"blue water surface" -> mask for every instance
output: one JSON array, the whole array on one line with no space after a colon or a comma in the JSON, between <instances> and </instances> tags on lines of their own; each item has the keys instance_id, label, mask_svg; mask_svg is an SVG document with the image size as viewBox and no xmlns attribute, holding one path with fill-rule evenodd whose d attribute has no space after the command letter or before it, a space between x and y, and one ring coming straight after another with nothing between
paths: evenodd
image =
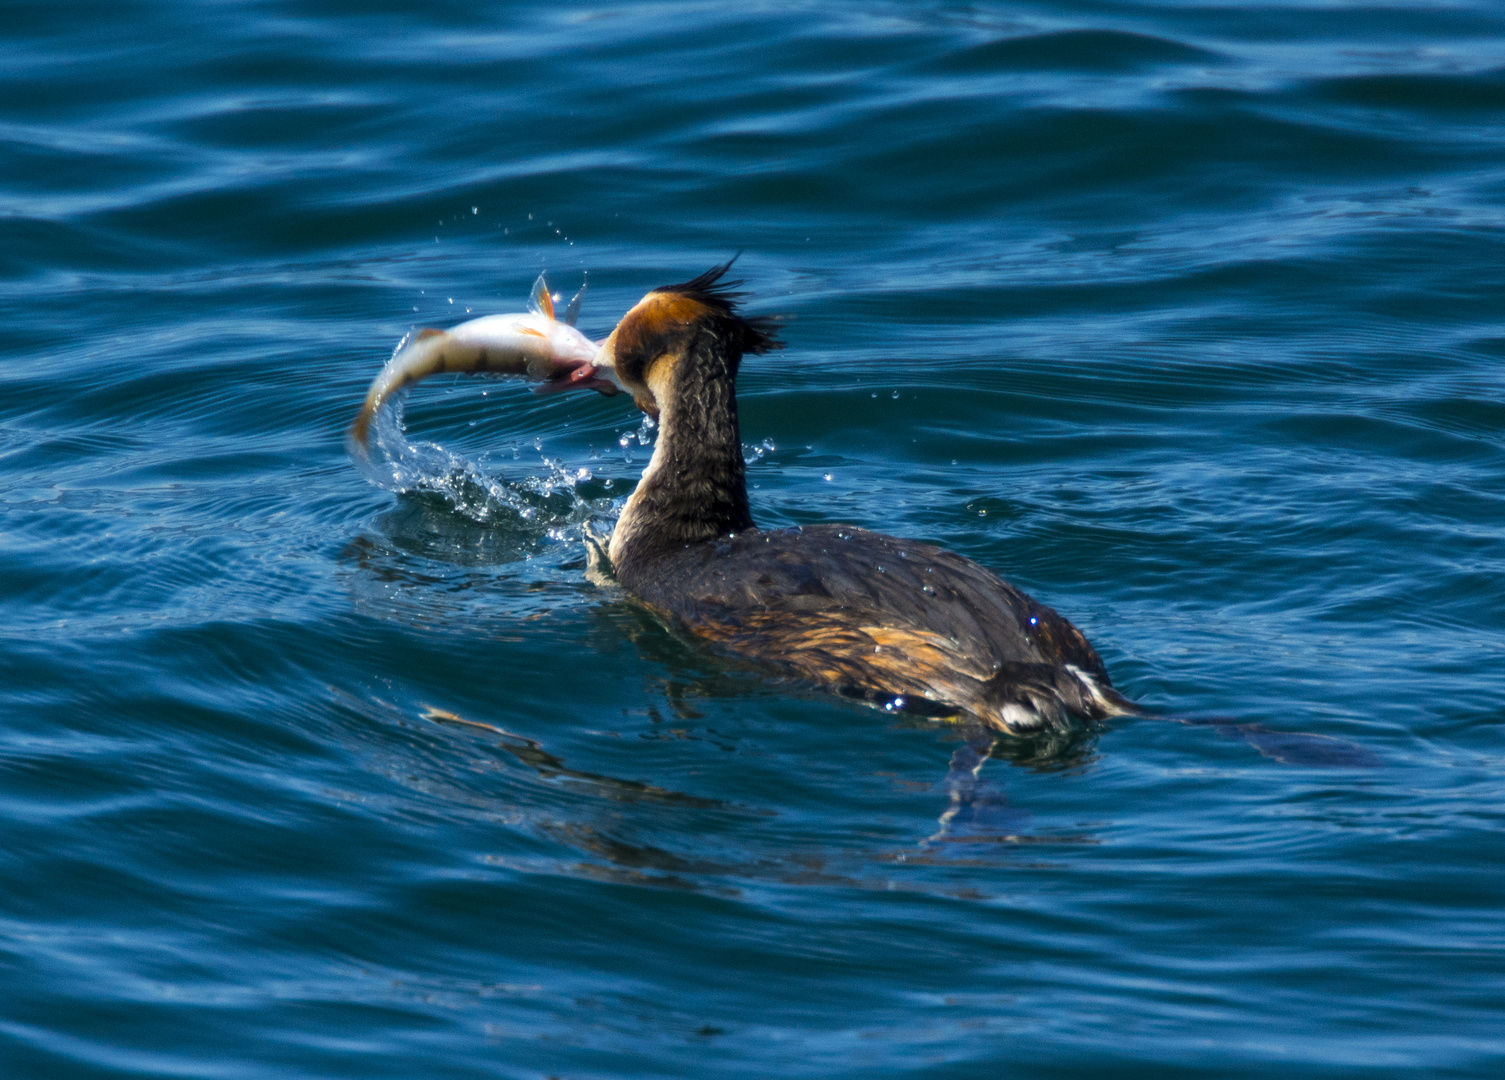
<instances>
[{"instance_id":1,"label":"blue water surface","mask_svg":"<svg viewBox=\"0 0 1505 1080\"><path fill-rule=\"evenodd\" d=\"M9 2L0 24L0 1070L8 1078L304 1078L1505 1076L1505 8L1491 0L725 3ZM401 415L416 455L385 488L367 482L342 441L367 385L408 329L519 309L541 270L566 295L588 279L582 328L599 338L646 289L693 275L739 251L751 311L782 316L787 350L745 364L740 395L755 517L768 526L835 520L943 544L996 570L1081 626L1125 695L1191 723L1126 718L1068 739L1002 740L973 780L962 730L849 702L726 659L587 579L582 529L611 523L654 437L624 398L532 394L518 383L440 377L415 390Z\"/></svg>"}]
</instances>

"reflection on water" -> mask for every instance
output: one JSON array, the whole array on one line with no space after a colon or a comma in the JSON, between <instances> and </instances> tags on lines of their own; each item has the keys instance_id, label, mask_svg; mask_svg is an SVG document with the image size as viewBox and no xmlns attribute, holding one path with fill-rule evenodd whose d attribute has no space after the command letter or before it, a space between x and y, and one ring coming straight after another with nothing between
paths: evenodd
<instances>
[{"instance_id":1,"label":"reflection on water","mask_svg":"<svg viewBox=\"0 0 1505 1080\"><path fill-rule=\"evenodd\" d=\"M575 856L554 857L489 855L489 863L539 873L586 877L652 887L701 890L732 896L751 883L915 890L937 888L948 896L952 889L893 877L894 866L944 866L960 858L975 862L980 853L953 854L932 848L939 842L958 845L1083 843L1084 836L1029 836L1030 814L1011 808L1002 788L980 776L992 739L973 733L954 757L950 773L932 787L941 810L934 833L914 836L907 846L813 848L807 839L789 848L777 808L741 806L640 781L571 768L535 739L429 705L420 716L430 722L497 736L489 744L571 797L534 804L524 817L510 816L512 823L575 852ZM612 807L622 803L656 811L627 818ZM521 805L516 792L496 796L514 810ZM695 839L714 835L722 838L709 846Z\"/></svg>"},{"instance_id":2,"label":"reflection on water","mask_svg":"<svg viewBox=\"0 0 1505 1080\"><path fill-rule=\"evenodd\" d=\"M514 734L491 724L466 719L454 713L429 706L425 710L422 718L432 722L467 726L488 731L501 736L498 746L546 779L559 779L583 782L589 791L631 802L642 801L701 808L723 808L723 803L667 790L639 781L623 780L567 768L561 760L543 749L537 740Z\"/></svg>"}]
</instances>

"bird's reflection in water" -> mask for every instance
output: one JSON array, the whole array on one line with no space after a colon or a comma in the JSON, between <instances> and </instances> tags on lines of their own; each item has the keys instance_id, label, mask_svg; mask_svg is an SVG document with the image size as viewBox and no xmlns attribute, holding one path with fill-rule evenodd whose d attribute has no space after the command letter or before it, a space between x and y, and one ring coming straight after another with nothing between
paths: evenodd
<instances>
[{"instance_id":1,"label":"bird's reflection in water","mask_svg":"<svg viewBox=\"0 0 1505 1080\"><path fill-rule=\"evenodd\" d=\"M1033 740L1002 737L986 729L949 724L940 730L956 743L946 775L929 788L936 794L936 817L928 824L911 819L909 842L851 845L838 835L797 839L792 846L785 826L759 826L780 816L777 809L744 805L672 789L650 782L573 767L534 738L429 705L420 716L432 724L477 734L543 783L568 790L573 798L537 805L521 819L538 835L579 853L577 859L487 856L492 864L529 872L555 873L625 884L736 895L756 883L912 891L982 899L975 875L959 886L955 873L1020 864L1011 852L1027 847L1030 865L1037 865L1041 850L1099 843L1090 832L1038 828L1030 813L1010 803L1001 772L985 768L991 759L1034 771L1051 772L1089 767L1097 757L1097 736L1091 732ZM734 672L688 676L681 684L680 701L747 695L748 684ZM937 733L936 722L895 716L898 725Z\"/></svg>"},{"instance_id":2,"label":"bird's reflection in water","mask_svg":"<svg viewBox=\"0 0 1505 1080\"><path fill-rule=\"evenodd\" d=\"M641 842L624 834L649 829L685 842L705 833L705 821L680 816L672 828L665 830L660 822L626 818L619 812L587 812L586 820L537 817L531 823L539 834L590 857L588 861L553 861L544 867L536 861L492 855L491 864L532 872L545 871L619 883L737 895L741 884L821 885L884 890L932 891L959 896L957 890L941 884L872 876L872 867L905 863L890 850L792 851L782 847L774 853L726 857L735 828L718 830L715 856L674 851L660 844ZM571 768L537 741L489 723L471 720L452 712L430 706L421 715L428 722L495 735L497 747L545 781L561 783L587 799L586 811L593 800L644 805L692 814L712 811L721 819L772 819L778 813L764 808L747 807L667 789L654 784ZM967 896L979 896L975 889L967 889Z\"/></svg>"},{"instance_id":3,"label":"bird's reflection in water","mask_svg":"<svg viewBox=\"0 0 1505 1080\"><path fill-rule=\"evenodd\" d=\"M545 779L578 783L594 794L617 800L699 808L726 808L728 804L712 799L703 798L665 789L646 782L622 779L567 767L561 759L544 750L537 740L510 732L496 725L467 719L447 710L427 706L422 715L425 720L441 724L449 724L484 730L500 736L498 747Z\"/></svg>"}]
</instances>

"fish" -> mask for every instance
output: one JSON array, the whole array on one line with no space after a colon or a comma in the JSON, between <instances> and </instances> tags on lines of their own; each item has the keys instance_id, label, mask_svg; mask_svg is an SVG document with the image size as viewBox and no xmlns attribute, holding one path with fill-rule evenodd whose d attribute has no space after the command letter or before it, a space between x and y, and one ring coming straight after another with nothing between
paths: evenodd
<instances>
[{"instance_id":1,"label":"fish","mask_svg":"<svg viewBox=\"0 0 1505 1080\"><path fill-rule=\"evenodd\" d=\"M527 312L492 315L470 320L446 330L422 328L405 337L390 360L372 382L361 409L348 430L349 442L353 452L366 457L372 422L386 401L402 390L436 373L476 373L523 376L541 384L537 390L595 389L608 397L620 391L613 381L601 377L592 363L600 346L575 327L585 286L572 298L561 319L556 317L555 303L542 274L534 283Z\"/></svg>"}]
</instances>

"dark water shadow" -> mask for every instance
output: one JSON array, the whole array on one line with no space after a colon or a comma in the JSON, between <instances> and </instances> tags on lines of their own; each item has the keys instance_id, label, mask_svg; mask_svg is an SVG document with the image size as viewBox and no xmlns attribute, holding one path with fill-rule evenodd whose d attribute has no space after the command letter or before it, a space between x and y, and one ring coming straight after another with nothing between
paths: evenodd
<instances>
[{"instance_id":1,"label":"dark water shadow","mask_svg":"<svg viewBox=\"0 0 1505 1080\"><path fill-rule=\"evenodd\" d=\"M1337 737L1311 733L1273 730L1259 723L1241 723L1230 719L1166 717L1151 717L1190 726L1209 728L1225 738L1244 742L1266 757L1285 765L1313 768L1368 770L1387 766L1386 760L1363 746Z\"/></svg>"},{"instance_id":2,"label":"dark water shadow","mask_svg":"<svg viewBox=\"0 0 1505 1080\"><path fill-rule=\"evenodd\" d=\"M488 731L500 737L496 746L544 779L572 782L590 794L619 801L650 803L699 809L730 809L732 804L666 789L643 781L629 780L567 767L563 760L545 750L537 740L510 732L496 725L467 719L447 710L426 706L422 718L434 723L461 726ZM768 817L769 811L752 811Z\"/></svg>"},{"instance_id":3,"label":"dark water shadow","mask_svg":"<svg viewBox=\"0 0 1505 1080\"><path fill-rule=\"evenodd\" d=\"M482 733L499 749L547 783L559 785L584 798L571 813L556 807L529 817L530 830L585 857L522 860L495 855L486 861L515 869L629 885L736 897L751 885L810 886L908 892L968 899L986 898L978 888L893 874L902 868L998 865L998 855L981 861L929 850L938 836L898 848L790 849L780 832L774 850L763 850L757 831L738 840L721 829L708 834L703 824L682 815L710 811L751 822L779 817L777 811L692 795L645 782L572 768L535 739L427 705L421 718L437 725ZM957 778L940 786L948 793L947 812L938 824L952 844L1067 843L1083 841L1069 837L1034 838L1025 831L1031 816L1008 807L1002 790L977 778L973 764L986 758L966 744L952 769ZM618 810L600 811L600 803L668 810L669 820L624 815ZM709 838L706 850L689 849Z\"/></svg>"}]
</instances>

